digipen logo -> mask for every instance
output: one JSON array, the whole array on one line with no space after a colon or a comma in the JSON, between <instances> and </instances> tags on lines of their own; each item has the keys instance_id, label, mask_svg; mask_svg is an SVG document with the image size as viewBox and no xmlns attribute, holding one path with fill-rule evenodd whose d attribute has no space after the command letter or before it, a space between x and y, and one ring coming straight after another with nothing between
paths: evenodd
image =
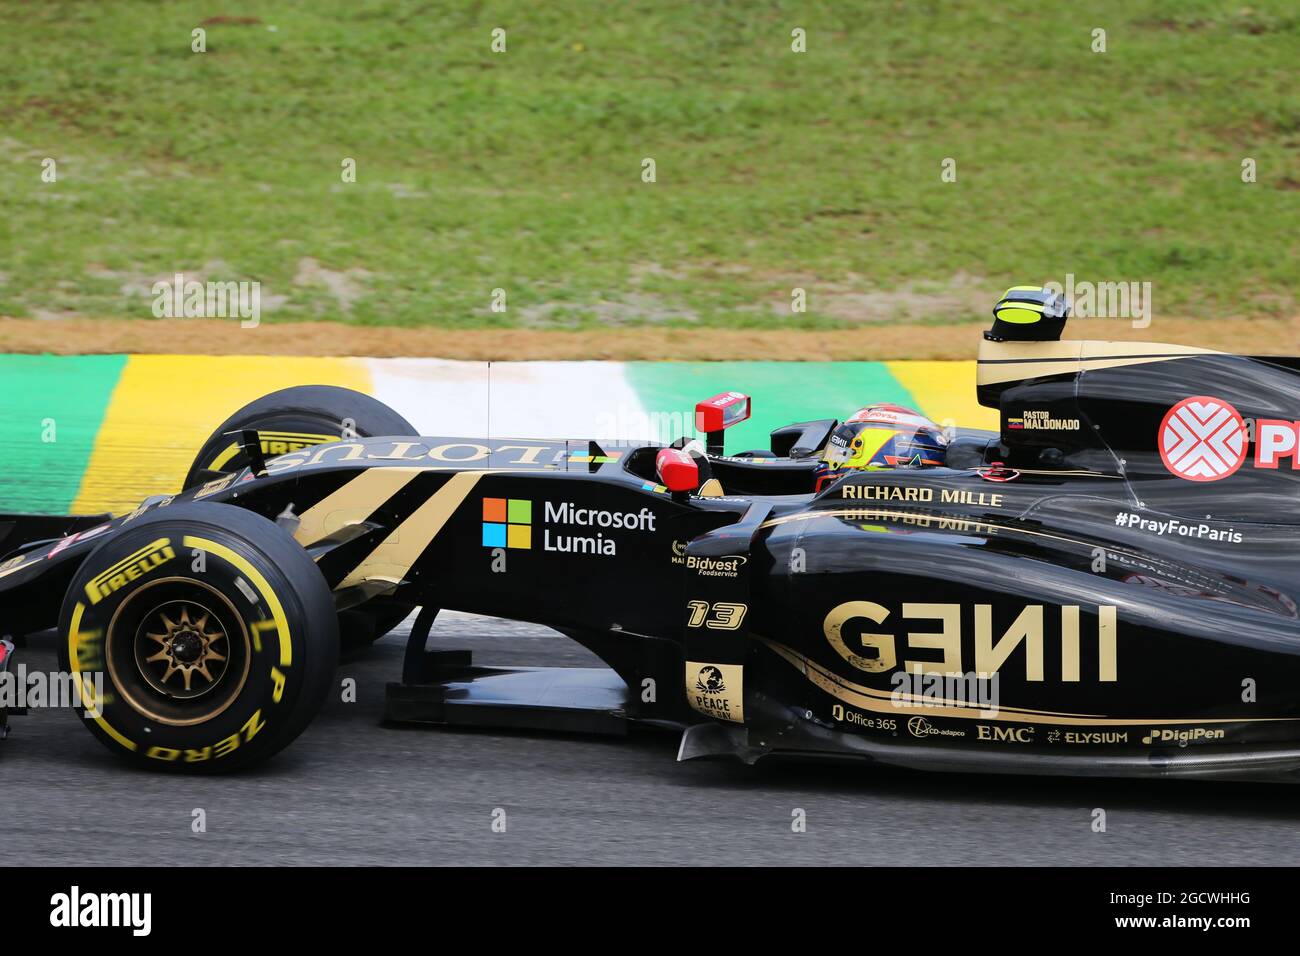
<instances>
[{"instance_id":1,"label":"digipen logo","mask_svg":"<svg viewBox=\"0 0 1300 956\"><path fill-rule=\"evenodd\" d=\"M1225 730L1220 728L1211 728L1198 727L1186 729L1154 728L1142 738L1142 744L1149 745L1163 743L1174 743L1181 747L1185 747L1190 743L1211 740L1222 740L1225 736Z\"/></svg>"},{"instance_id":2,"label":"digipen logo","mask_svg":"<svg viewBox=\"0 0 1300 956\"><path fill-rule=\"evenodd\" d=\"M1247 427L1242 417L1232 405L1220 399L1206 396L1195 396L1181 401L1172 407L1164 418L1159 429L1158 446L1163 463L1171 473L1190 481L1214 481L1233 475L1247 459L1249 441Z\"/></svg>"},{"instance_id":3,"label":"digipen logo","mask_svg":"<svg viewBox=\"0 0 1300 956\"><path fill-rule=\"evenodd\" d=\"M68 893L55 893L51 898L50 926L57 928L75 928L126 927L131 929L134 936L140 937L151 935L152 893L82 893L75 884Z\"/></svg>"}]
</instances>

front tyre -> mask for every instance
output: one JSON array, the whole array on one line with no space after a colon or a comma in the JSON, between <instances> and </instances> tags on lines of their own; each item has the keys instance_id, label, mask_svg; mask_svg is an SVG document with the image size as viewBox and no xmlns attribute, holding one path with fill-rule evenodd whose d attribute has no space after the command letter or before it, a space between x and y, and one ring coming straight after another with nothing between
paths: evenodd
<instances>
[{"instance_id":1,"label":"front tyre","mask_svg":"<svg viewBox=\"0 0 1300 956\"><path fill-rule=\"evenodd\" d=\"M180 772L217 772L241 769L272 756L302 732L320 707L330 686L339 648L336 612L327 584L306 552L276 523L229 504L185 503L153 509L91 552L72 581L60 610L60 666L75 676L83 690L82 714L91 733L119 756L142 767Z\"/></svg>"}]
</instances>

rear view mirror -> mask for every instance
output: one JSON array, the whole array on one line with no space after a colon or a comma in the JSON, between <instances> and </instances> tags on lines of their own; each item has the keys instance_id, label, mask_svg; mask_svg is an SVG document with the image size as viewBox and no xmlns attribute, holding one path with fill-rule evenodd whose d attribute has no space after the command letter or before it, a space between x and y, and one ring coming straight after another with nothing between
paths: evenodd
<instances>
[{"instance_id":1,"label":"rear view mirror","mask_svg":"<svg viewBox=\"0 0 1300 956\"><path fill-rule=\"evenodd\" d=\"M655 462L658 481L675 494L694 492L699 486L699 467L689 452L680 449L664 448L657 453Z\"/></svg>"},{"instance_id":2,"label":"rear view mirror","mask_svg":"<svg viewBox=\"0 0 1300 956\"><path fill-rule=\"evenodd\" d=\"M723 455L723 433L725 429L748 419L751 413L751 401L749 396L738 392L725 392L698 403L695 409L696 430L706 433L706 444L708 455Z\"/></svg>"}]
</instances>

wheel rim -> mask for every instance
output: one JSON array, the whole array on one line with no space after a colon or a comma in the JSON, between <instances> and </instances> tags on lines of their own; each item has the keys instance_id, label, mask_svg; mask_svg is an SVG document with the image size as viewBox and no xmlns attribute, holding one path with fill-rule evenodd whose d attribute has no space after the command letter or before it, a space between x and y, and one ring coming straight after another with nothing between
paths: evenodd
<instances>
[{"instance_id":1,"label":"wheel rim","mask_svg":"<svg viewBox=\"0 0 1300 956\"><path fill-rule=\"evenodd\" d=\"M229 639L219 620L208 607L193 600L177 599L150 610L137 628L134 647L137 666L145 680L158 692L180 699L194 699L212 691L224 677L229 664Z\"/></svg>"},{"instance_id":2,"label":"wheel rim","mask_svg":"<svg viewBox=\"0 0 1300 956\"><path fill-rule=\"evenodd\" d=\"M251 648L247 627L228 597L212 586L190 578L170 577L152 581L128 596L113 614L106 632L105 651L110 680L128 704L152 721L175 726L193 725L213 719L233 703L246 684L251 662Z\"/></svg>"}]
</instances>

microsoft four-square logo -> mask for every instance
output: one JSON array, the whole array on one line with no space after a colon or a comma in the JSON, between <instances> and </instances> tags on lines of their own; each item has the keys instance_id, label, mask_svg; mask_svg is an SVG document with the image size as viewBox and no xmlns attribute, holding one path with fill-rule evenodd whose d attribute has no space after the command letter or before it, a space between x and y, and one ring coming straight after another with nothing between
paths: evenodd
<instances>
[{"instance_id":1,"label":"microsoft four-square logo","mask_svg":"<svg viewBox=\"0 0 1300 956\"><path fill-rule=\"evenodd\" d=\"M482 546L492 548L530 549L531 545L531 501L521 499L483 498Z\"/></svg>"}]
</instances>

